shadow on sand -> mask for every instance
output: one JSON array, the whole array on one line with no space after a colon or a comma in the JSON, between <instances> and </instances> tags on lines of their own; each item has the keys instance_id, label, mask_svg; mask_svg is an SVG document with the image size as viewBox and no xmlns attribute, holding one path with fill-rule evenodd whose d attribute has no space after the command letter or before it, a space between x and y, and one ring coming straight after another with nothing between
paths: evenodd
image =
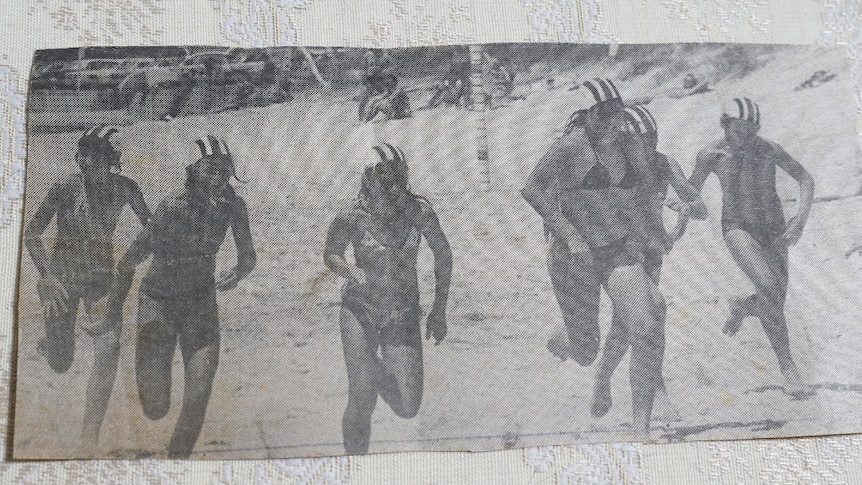
<instances>
[{"instance_id":1,"label":"shadow on sand","mask_svg":"<svg viewBox=\"0 0 862 485\"><path fill-rule=\"evenodd\" d=\"M699 434L708 431L718 429L749 428L753 432L759 432L777 429L785 425L788 421L776 421L766 420L745 423L739 422L732 422L726 423L708 424L675 428L668 433L661 435L659 439L665 439L670 442L684 442L689 436Z\"/></svg>"}]
</instances>

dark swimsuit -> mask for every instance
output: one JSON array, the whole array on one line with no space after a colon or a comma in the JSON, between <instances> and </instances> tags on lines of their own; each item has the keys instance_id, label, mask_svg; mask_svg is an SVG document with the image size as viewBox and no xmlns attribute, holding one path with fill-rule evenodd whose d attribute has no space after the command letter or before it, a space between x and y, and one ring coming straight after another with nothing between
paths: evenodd
<instances>
[{"instance_id":1,"label":"dark swimsuit","mask_svg":"<svg viewBox=\"0 0 862 485\"><path fill-rule=\"evenodd\" d=\"M617 267L633 265L640 263L639 251L631 245L634 241L629 234L606 245L591 248L596 271L602 281L607 281L610 274ZM631 162L624 152L622 154L625 160L625 173L621 180L615 184L611 181L610 172L601 162L599 157L593 148L594 155L597 161L588 171L579 185L571 190L584 190L593 191L619 189L631 190L635 188L638 182L638 175Z\"/></svg>"},{"instance_id":2,"label":"dark swimsuit","mask_svg":"<svg viewBox=\"0 0 862 485\"><path fill-rule=\"evenodd\" d=\"M228 188L215 208L205 209L185 193L174 195L163 202L152 225L153 230L151 244L153 260L141 283L139 303L139 323L144 334L159 335L162 327L171 327L179 334L181 348L184 356L189 356L199 349L216 344L220 341L220 334L215 283L216 255L231 225L234 212L242 202L232 188Z\"/></svg>"},{"instance_id":3,"label":"dark swimsuit","mask_svg":"<svg viewBox=\"0 0 862 485\"><path fill-rule=\"evenodd\" d=\"M375 349L381 343L414 347L421 347L421 332L420 328L422 313L419 303L419 292L414 270L405 280L398 271L389 275L398 279L387 284L376 285L369 282L359 288L349 281L342 290L342 306L351 311L363 327L369 344ZM412 221L396 221L405 223L404 234L397 234L395 240L390 240L375 227L379 224L386 224L386 222L375 221L375 217L358 205L354 210L354 214L357 219L357 232L352 239L354 252L357 256L357 264L361 269L366 264L371 264L375 258L388 258L381 263L385 265L398 264L398 258L415 261L422 234Z\"/></svg>"},{"instance_id":4,"label":"dark swimsuit","mask_svg":"<svg viewBox=\"0 0 862 485\"><path fill-rule=\"evenodd\" d=\"M622 179L616 184L612 183L608 169L599 161L594 164L587 173L576 190L594 190L607 189L613 187L628 189L634 188L637 182L637 175L628 158L623 153L626 163L626 171ZM596 153L596 158L599 158Z\"/></svg>"},{"instance_id":5,"label":"dark swimsuit","mask_svg":"<svg viewBox=\"0 0 862 485\"><path fill-rule=\"evenodd\" d=\"M730 164L720 168L723 189L727 192L723 198L722 221L722 229L724 234L733 229L739 229L749 233L762 247L770 247L775 239L787 229L781 202L775 190L775 164L768 158L770 145L762 141L741 156L728 157L718 162Z\"/></svg>"}]
</instances>

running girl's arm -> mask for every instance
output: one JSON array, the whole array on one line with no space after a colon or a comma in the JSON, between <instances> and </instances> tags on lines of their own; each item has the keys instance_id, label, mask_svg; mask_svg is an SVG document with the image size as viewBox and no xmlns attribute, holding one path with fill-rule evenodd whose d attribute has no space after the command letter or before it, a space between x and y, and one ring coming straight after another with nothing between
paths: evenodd
<instances>
[{"instance_id":1,"label":"running girl's arm","mask_svg":"<svg viewBox=\"0 0 862 485\"><path fill-rule=\"evenodd\" d=\"M441 343L448 332L446 320L446 308L452 273L452 255L449 243L439 224L439 220L430 205L421 202L422 211L420 225L420 229L434 255L435 273L436 284L435 289L435 299L432 308L427 317L426 334L426 339L434 338L435 345Z\"/></svg>"},{"instance_id":2,"label":"running girl's arm","mask_svg":"<svg viewBox=\"0 0 862 485\"><path fill-rule=\"evenodd\" d=\"M237 264L235 270L239 280L245 277L252 271L256 265L256 252L253 245L249 222L248 211L245 201L241 198L237 197L234 214L232 220L231 226L237 250Z\"/></svg>"},{"instance_id":3,"label":"running girl's arm","mask_svg":"<svg viewBox=\"0 0 862 485\"><path fill-rule=\"evenodd\" d=\"M676 193L683 202L687 203L690 211L688 215L697 220L705 220L708 216L708 212L699 194L699 190L694 188L689 182L677 161L670 157L667 157L668 166L670 173L670 182Z\"/></svg>"},{"instance_id":4,"label":"running girl's arm","mask_svg":"<svg viewBox=\"0 0 862 485\"><path fill-rule=\"evenodd\" d=\"M674 242L678 240L685 234L690 216L694 215L696 220L704 220L708 214L699 194L708 176L712 173L715 160L720 154L708 148L698 153L694 170L688 180L687 187L683 188L683 191L691 190L690 195L695 195L703 209L703 218L697 216L701 213L696 214L688 213L684 211L679 212L675 226L670 235ZM681 169L675 161L671 165L671 171L673 175L672 180L676 180L677 176L676 169L679 168L679 175L684 176ZM680 197L685 197L678 191L680 190L674 182L674 189ZM690 204L689 208L694 208ZM668 158L669 162L673 159Z\"/></svg>"},{"instance_id":5,"label":"running girl's arm","mask_svg":"<svg viewBox=\"0 0 862 485\"><path fill-rule=\"evenodd\" d=\"M46 196L25 228L23 235L25 245L41 277L45 278L48 274L49 261L47 255L41 236L44 232L58 210L59 202L59 196L62 189L60 183L55 183L51 188Z\"/></svg>"},{"instance_id":6,"label":"running girl's arm","mask_svg":"<svg viewBox=\"0 0 862 485\"><path fill-rule=\"evenodd\" d=\"M231 228L234 240L237 250L237 263L234 268L221 272L215 285L217 290L224 291L234 289L240 280L244 278L252 271L256 264L256 253L252 241L252 237L250 232L247 208L245 202L242 198L237 196L233 206L234 210L231 220Z\"/></svg>"},{"instance_id":7,"label":"running girl's arm","mask_svg":"<svg viewBox=\"0 0 862 485\"><path fill-rule=\"evenodd\" d=\"M801 164L787 153L775 143L771 143L773 150L774 158L776 165L786 172L798 182L800 186L800 193L796 216L792 218L785 232L781 237L787 245L793 245L800 239L803 229L807 221L813 203L815 188L815 183L813 178Z\"/></svg>"},{"instance_id":8,"label":"running girl's arm","mask_svg":"<svg viewBox=\"0 0 862 485\"><path fill-rule=\"evenodd\" d=\"M434 256L435 284L435 298L432 311L445 311L450 287L452 271L452 253L448 240L440 227L439 220L432 208L428 205L424 212L423 223L421 229L422 234L425 238Z\"/></svg>"},{"instance_id":9,"label":"running girl's arm","mask_svg":"<svg viewBox=\"0 0 862 485\"><path fill-rule=\"evenodd\" d=\"M359 281L364 275L361 270L347 262L344 255L347 247L351 242L351 238L354 228L350 211L340 211L330 225L328 230L324 253L324 262L334 273L347 279Z\"/></svg>"},{"instance_id":10,"label":"running girl's arm","mask_svg":"<svg viewBox=\"0 0 862 485\"><path fill-rule=\"evenodd\" d=\"M131 180L130 195L129 202L130 206L141 222L142 225L146 225L151 219L152 215L145 201L142 193L138 185Z\"/></svg>"},{"instance_id":11,"label":"running girl's arm","mask_svg":"<svg viewBox=\"0 0 862 485\"><path fill-rule=\"evenodd\" d=\"M708 148L697 154L696 163L691 176L688 179L688 183L698 195L702 189L705 182L708 177L712 172L714 167L714 163L718 157L723 154L712 150Z\"/></svg>"},{"instance_id":12,"label":"running girl's arm","mask_svg":"<svg viewBox=\"0 0 862 485\"><path fill-rule=\"evenodd\" d=\"M529 176L521 193L524 199L538 212L552 232L559 240L571 242L575 247L569 247L574 252L581 252L589 248L574 226L564 216L556 199L549 190L553 183L557 180L562 160L568 155L563 137L554 143L543 158L537 164Z\"/></svg>"},{"instance_id":13,"label":"running girl's arm","mask_svg":"<svg viewBox=\"0 0 862 485\"><path fill-rule=\"evenodd\" d=\"M815 190L815 183L813 178L807 170L796 160L776 144L772 143L775 156L776 165L796 180L800 186L800 190L799 203L796 217L792 218L801 226L804 226L810 213L813 202Z\"/></svg>"},{"instance_id":14,"label":"running girl's arm","mask_svg":"<svg viewBox=\"0 0 862 485\"><path fill-rule=\"evenodd\" d=\"M53 185L25 229L24 234L24 242L40 275L40 279L37 284L37 291L47 316L55 316L69 312L69 297L62 283L53 275L49 271L49 260L41 237L52 219L58 212L60 202L60 195L65 188L58 182Z\"/></svg>"},{"instance_id":15,"label":"running girl's arm","mask_svg":"<svg viewBox=\"0 0 862 485\"><path fill-rule=\"evenodd\" d=\"M165 224L171 217L163 204L158 209L149 223L144 226L123 256L120 259L117 265L115 277L109 293L107 319L119 319L122 312L122 308L132 283L136 267L146 259L153 251L154 237Z\"/></svg>"}]
</instances>

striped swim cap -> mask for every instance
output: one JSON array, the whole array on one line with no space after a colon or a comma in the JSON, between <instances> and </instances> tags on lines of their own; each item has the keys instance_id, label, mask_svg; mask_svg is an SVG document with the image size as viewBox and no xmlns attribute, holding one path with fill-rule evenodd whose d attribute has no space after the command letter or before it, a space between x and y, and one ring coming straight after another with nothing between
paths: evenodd
<instances>
[{"instance_id":1,"label":"striped swim cap","mask_svg":"<svg viewBox=\"0 0 862 485\"><path fill-rule=\"evenodd\" d=\"M91 155L109 165L115 173L119 173L121 166L120 162L121 154L113 145L110 140L111 135L119 131L117 127L106 125L99 125L86 130L78 142L78 151L82 154Z\"/></svg>"},{"instance_id":2,"label":"striped swim cap","mask_svg":"<svg viewBox=\"0 0 862 485\"><path fill-rule=\"evenodd\" d=\"M382 146L374 146L373 149L380 157L380 161L372 164L374 165L381 162L402 162L406 163L406 157L401 149L385 142ZM384 149L385 146L388 150ZM387 150L389 153L387 156Z\"/></svg>"},{"instance_id":3,"label":"striped swim cap","mask_svg":"<svg viewBox=\"0 0 862 485\"><path fill-rule=\"evenodd\" d=\"M99 125L86 130L78 142L80 148L113 148L110 142L110 136L119 131L117 127L106 125Z\"/></svg>"},{"instance_id":4,"label":"striped swim cap","mask_svg":"<svg viewBox=\"0 0 862 485\"><path fill-rule=\"evenodd\" d=\"M211 135L199 139L195 142L200 149L202 158L223 156L228 157L230 156L230 152L225 142Z\"/></svg>"},{"instance_id":5,"label":"striped swim cap","mask_svg":"<svg viewBox=\"0 0 862 485\"><path fill-rule=\"evenodd\" d=\"M371 159L366 162L364 171L366 177L372 174L379 176L386 173L385 181L387 186L395 185L409 189L408 170L407 159L403 151L398 147L388 143L383 143L372 148L378 157L371 156Z\"/></svg>"},{"instance_id":6,"label":"striped swim cap","mask_svg":"<svg viewBox=\"0 0 862 485\"><path fill-rule=\"evenodd\" d=\"M216 164L220 169L225 171L232 177L240 182L246 183L247 181L238 178L232 155L225 141L214 136L208 135L195 141L201 153L201 158L196 162L188 167L189 169L201 163L209 163Z\"/></svg>"},{"instance_id":7,"label":"striped swim cap","mask_svg":"<svg viewBox=\"0 0 862 485\"><path fill-rule=\"evenodd\" d=\"M637 134L657 134L657 124L654 117L644 106L637 105L632 107L625 107L624 114L627 128L629 132Z\"/></svg>"},{"instance_id":8,"label":"striped swim cap","mask_svg":"<svg viewBox=\"0 0 862 485\"><path fill-rule=\"evenodd\" d=\"M381 163L402 163L406 165L407 159L402 149L389 143L382 143L372 147L373 154L364 160L364 167L367 169L372 168Z\"/></svg>"},{"instance_id":9,"label":"striped swim cap","mask_svg":"<svg viewBox=\"0 0 862 485\"><path fill-rule=\"evenodd\" d=\"M609 79L605 78L593 78L583 83L582 86L587 88L593 96L595 103L598 103L614 99L621 99L620 93L613 82Z\"/></svg>"},{"instance_id":10,"label":"striped swim cap","mask_svg":"<svg viewBox=\"0 0 862 485\"><path fill-rule=\"evenodd\" d=\"M725 103L722 108L722 114L729 117L752 122L759 125L760 123L760 114L759 105L747 97L738 97L730 100Z\"/></svg>"}]
</instances>

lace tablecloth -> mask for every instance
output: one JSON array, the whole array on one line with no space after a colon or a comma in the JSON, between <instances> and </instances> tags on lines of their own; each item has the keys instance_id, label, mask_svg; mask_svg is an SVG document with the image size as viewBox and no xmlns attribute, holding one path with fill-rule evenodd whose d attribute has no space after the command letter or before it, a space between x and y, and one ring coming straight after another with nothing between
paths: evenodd
<instances>
[{"instance_id":1,"label":"lace tablecloth","mask_svg":"<svg viewBox=\"0 0 862 485\"><path fill-rule=\"evenodd\" d=\"M858 94L862 87L862 0L583 0L182 0L8 0L0 3L0 120L0 162L3 176L0 182L0 395L1 446L6 451L12 420L9 396L12 389L13 313L24 182L26 80L34 49L89 45L181 44L255 46L290 44L394 47L452 43L505 42L708 42L809 43L847 46ZM639 484L644 483L862 483L862 438L856 435L810 439L690 443L674 445L612 444L538 448L487 453L416 453L295 460L179 462L158 460L0 463L0 481L19 484L70 483L330 484L407 483Z\"/></svg>"}]
</instances>

